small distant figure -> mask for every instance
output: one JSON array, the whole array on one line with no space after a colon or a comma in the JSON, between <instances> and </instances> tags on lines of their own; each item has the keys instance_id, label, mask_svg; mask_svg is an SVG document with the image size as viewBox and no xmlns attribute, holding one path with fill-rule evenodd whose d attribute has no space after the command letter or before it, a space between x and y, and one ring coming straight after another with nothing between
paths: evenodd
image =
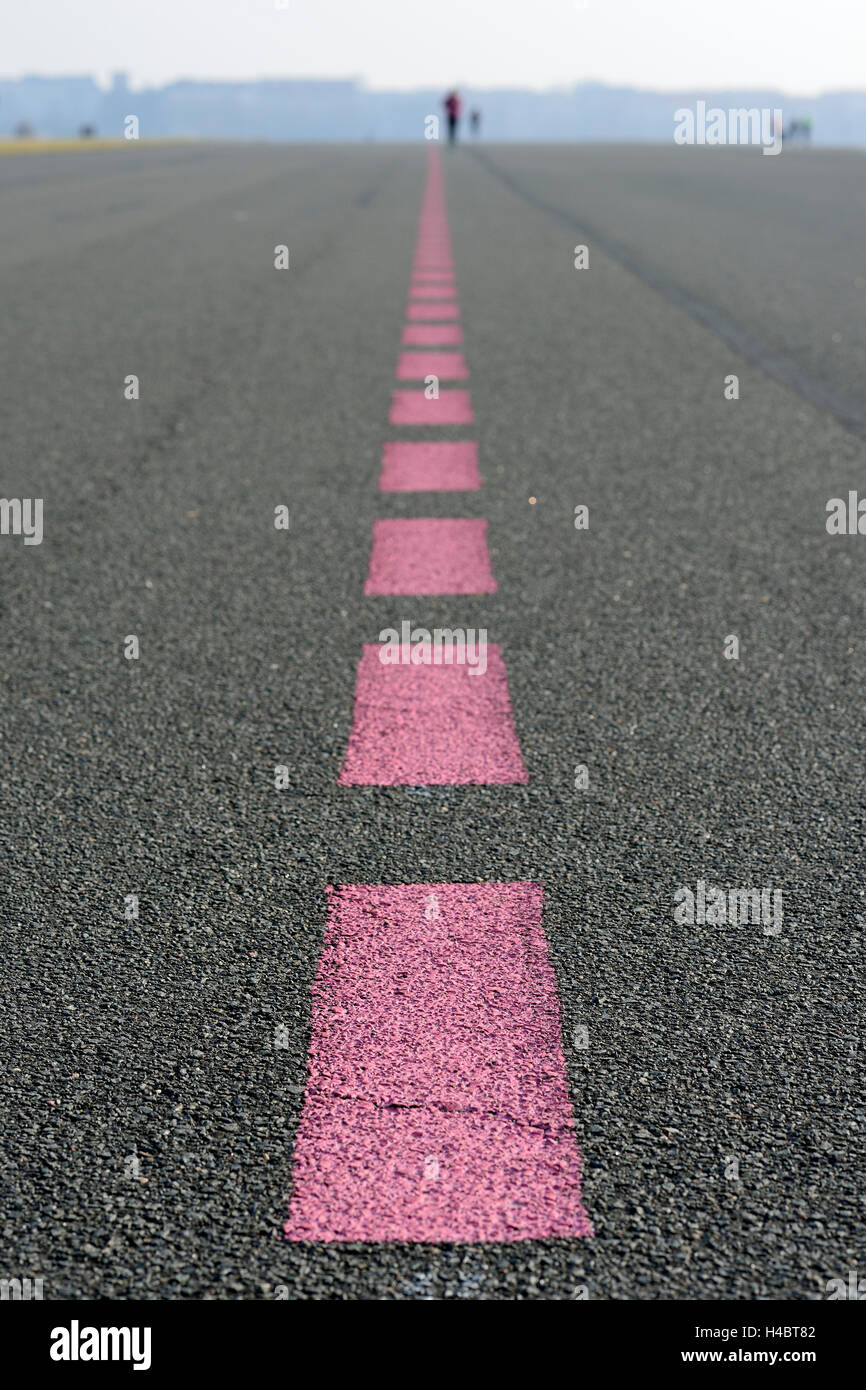
<instances>
[{"instance_id":1,"label":"small distant figure","mask_svg":"<svg viewBox=\"0 0 866 1390\"><path fill-rule=\"evenodd\" d=\"M785 141L794 144L801 143L807 145L811 142L812 124L812 117L806 116L791 120L783 135Z\"/></svg>"},{"instance_id":2,"label":"small distant figure","mask_svg":"<svg viewBox=\"0 0 866 1390\"><path fill-rule=\"evenodd\" d=\"M470 127L472 135L477 138L480 134L481 126L481 111L477 108L473 108L470 113Z\"/></svg>"},{"instance_id":3,"label":"small distant figure","mask_svg":"<svg viewBox=\"0 0 866 1390\"><path fill-rule=\"evenodd\" d=\"M443 99L443 104L446 114L448 126L448 136L449 144L454 145L457 139L457 129L461 112L461 100L457 91L453 90Z\"/></svg>"},{"instance_id":4,"label":"small distant figure","mask_svg":"<svg viewBox=\"0 0 866 1390\"><path fill-rule=\"evenodd\" d=\"M96 135L96 128L90 124L83 124L79 130L79 138L84 139L93 139Z\"/></svg>"}]
</instances>

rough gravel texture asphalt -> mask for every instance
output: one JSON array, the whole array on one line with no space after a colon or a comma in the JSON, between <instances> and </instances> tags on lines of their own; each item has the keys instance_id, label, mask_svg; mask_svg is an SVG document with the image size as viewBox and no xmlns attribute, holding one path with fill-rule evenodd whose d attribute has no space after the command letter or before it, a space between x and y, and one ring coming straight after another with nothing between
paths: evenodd
<instances>
[{"instance_id":1,"label":"rough gravel texture asphalt","mask_svg":"<svg viewBox=\"0 0 866 1390\"><path fill-rule=\"evenodd\" d=\"M864 920L864 538L826 535L826 500L866 484L858 417L866 359L862 156L595 146L442 151L484 491L383 495L376 488L397 359L426 151L423 147L161 148L0 159L2 496L44 498L44 543L0 536L3 996L1 1273L44 1276L46 1298L575 1299L821 1299L828 1280L863 1265L862 945ZM541 881L593 1239L476 1246L289 1245L282 1240L309 1038L310 988L321 949L327 884ZM404 618L424 626L484 626L503 649L528 786L339 787L361 645ZM363 596L374 519L417 516L485 518L497 593L446 599ZM783 890L784 930L676 925L673 893L698 881ZM274 270L274 245L290 246L290 270ZM590 269L573 269L576 243L590 245ZM273 529L276 505L290 507L290 532ZM727 374L740 376L740 400L723 399ZM576 505L590 506L590 530L574 530ZM123 399L129 373L140 376L140 400ZM274 765L290 767L290 787L275 790ZM139 920L124 918L127 894L140 895ZM140 637L140 660L123 657L127 635ZM729 634L740 637L739 661L722 655Z\"/></svg>"}]
</instances>

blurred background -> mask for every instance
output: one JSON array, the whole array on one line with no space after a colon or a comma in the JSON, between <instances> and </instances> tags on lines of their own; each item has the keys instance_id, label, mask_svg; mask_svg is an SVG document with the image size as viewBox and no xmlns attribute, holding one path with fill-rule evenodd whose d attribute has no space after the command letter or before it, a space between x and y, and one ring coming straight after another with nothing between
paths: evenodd
<instances>
[{"instance_id":1,"label":"blurred background","mask_svg":"<svg viewBox=\"0 0 866 1390\"><path fill-rule=\"evenodd\" d=\"M529 8L520 0L443 0L427 7L398 0L214 0L85 0L73 7L60 0L22 0L7 9L0 66L0 136L17 138L122 138L124 117L137 114L143 138L205 138L292 141L418 140L426 113L437 111L443 90L458 87L467 105L482 112L481 135L491 141L669 141L675 110L703 99L722 107L780 108L802 141L839 146L866 145L866 8L852 0L780 0L758 5L752 0L676 0L649 5L643 0L539 0Z\"/></svg>"}]
</instances>

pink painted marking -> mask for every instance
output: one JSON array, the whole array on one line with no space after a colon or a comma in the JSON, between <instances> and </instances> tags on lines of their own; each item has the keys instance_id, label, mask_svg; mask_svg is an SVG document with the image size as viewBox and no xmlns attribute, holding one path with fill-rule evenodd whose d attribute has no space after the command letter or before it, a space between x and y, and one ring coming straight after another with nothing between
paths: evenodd
<instances>
[{"instance_id":1,"label":"pink painted marking","mask_svg":"<svg viewBox=\"0 0 866 1390\"><path fill-rule=\"evenodd\" d=\"M409 298L415 300L427 298L438 299L457 299L457 287L452 277L449 281L430 284L413 277L410 283Z\"/></svg>"},{"instance_id":2,"label":"pink painted marking","mask_svg":"<svg viewBox=\"0 0 866 1390\"><path fill-rule=\"evenodd\" d=\"M454 320L459 319L460 315L458 304L454 301L445 301L438 303L415 302L411 301L407 304L406 316L409 321L430 320Z\"/></svg>"},{"instance_id":3,"label":"pink painted marking","mask_svg":"<svg viewBox=\"0 0 866 1390\"><path fill-rule=\"evenodd\" d=\"M430 270L416 271L413 277L413 282L424 283L452 283L454 279L452 272L448 271Z\"/></svg>"},{"instance_id":4,"label":"pink painted marking","mask_svg":"<svg viewBox=\"0 0 866 1390\"><path fill-rule=\"evenodd\" d=\"M384 445L379 490L387 492L420 491L480 491L482 484L478 466L478 444L470 441L438 442L389 442Z\"/></svg>"},{"instance_id":5,"label":"pink painted marking","mask_svg":"<svg viewBox=\"0 0 866 1390\"><path fill-rule=\"evenodd\" d=\"M442 300L453 299L455 291L453 283L449 286L429 285L418 285L413 281L410 286L410 295L413 300Z\"/></svg>"},{"instance_id":6,"label":"pink painted marking","mask_svg":"<svg viewBox=\"0 0 866 1390\"><path fill-rule=\"evenodd\" d=\"M486 645L486 669L481 675L469 674L484 664L477 633L467 640L468 655L482 660L476 669L467 665L383 664L379 653L386 648L378 643L364 646L357 676L353 727L339 781L339 785L441 785L526 783L528 778L514 728L504 663L499 645ZM407 641L406 655L410 657L413 649Z\"/></svg>"},{"instance_id":7,"label":"pink painted marking","mask_svg":"<svg viewBox=\"0 0 866 1390\"><path fill-rule=\"evenodd\" d=\"M494 593L497 587L491 568L486 536L487 522L482 519L411 518L407 519L378 519L373 524L373 542L365 595L452 595Z\"/></svg>"},{"instance_id":8,"label":"pink painted marking","mask_svg":"<svg viewBox=\"0 0 866 1390\"><path fill-rule=\"evenodd\" d=\"M291 1199L285 1233L290 1241L506 1242L535 1239L588 1237L594 1234L581 1197L581 1165L561 1036L561 1016L556 983L543 929L543 888L534 882L343 886L329 892L326 935L313 991L312 1029L305 1100L294 1152Z\"/></svg>"},{"instance_id":9,"label":"pink painted marking","mask_svg":"<svg viewBox=\"0 0 866 1390\"><path fill-rule=\"evenodd\" d=\"M468 378L468 370L462 352L419 351L421 352L403 352L400 356L397 368L397 380L423 380L429 375L433 374L441 380L464 380Z\"/></svg>"},{"instance_id":10,"label":"pink painted marking","mask_svg":"<svg viewBox=\"0 0 866 1390\"><path fill-rule=\"evenodd\" d=\"M432 425L468 424L474 421L469 390L459 389L441 391L437 399L427 399L423 390L396 390L392 392L392 402L388 422L393 425Z\"/></svg>"},{"instance_id":11,"label":"pink painted marking","mask_svg":"<svg viewBox=\"0 0 866 1390\"><path fill-rule=\"evenodd\" d=\"M462 329L458 324L405 324L401 341L404 346L442 346L461 345L464 341Z\"/></svg>"}]
</instances>

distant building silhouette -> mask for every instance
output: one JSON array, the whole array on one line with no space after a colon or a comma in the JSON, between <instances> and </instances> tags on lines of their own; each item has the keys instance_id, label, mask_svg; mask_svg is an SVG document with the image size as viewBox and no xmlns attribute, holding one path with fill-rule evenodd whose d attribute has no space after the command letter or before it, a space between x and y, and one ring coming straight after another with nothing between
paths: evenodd
<instances>
[{"instance_id":1,"label":"distant building silhouette","mask_svg":"<svg viewBox=\"0 0 866 1390\"><path fill-rule=\"evenodd\" d=\"M105 90L88 76L32 77L0 81L0 135L8 136L23 122L41 136L74 136L87 124L106 137L122 137L124 116L136 114L143 139L168 136L279 141L422 141L426 115L440 109L441 91L371 91L350 80L267 79L244 82L177 81L161 87L132 89L127 73L118 70ZM771 90L661 93L589 83L547 92L508 90L462 91L467 110L482 109L485 140L609 141L672 141L675 111L702 98L722 108L782 108L786 124L810 116L812 144L866 146L866 91L836 92L802 101Z\"/></svg>"}]
</instances>

